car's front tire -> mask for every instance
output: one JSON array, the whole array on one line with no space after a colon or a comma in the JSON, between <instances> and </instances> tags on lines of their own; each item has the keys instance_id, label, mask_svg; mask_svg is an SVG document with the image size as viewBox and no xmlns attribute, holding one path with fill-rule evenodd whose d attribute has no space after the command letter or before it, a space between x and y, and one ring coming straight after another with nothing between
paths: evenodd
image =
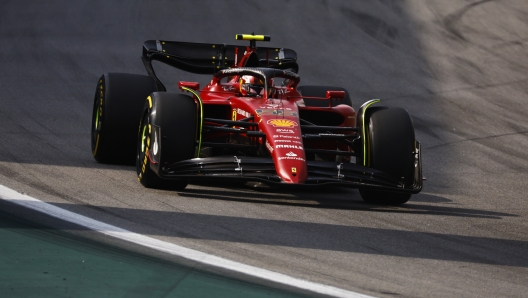
<instances>
[{"instance_id":1,"label":"car's front tire","mask_svg":"<svg viewBox=\"0 0 528 298\"><path fill-rule=\"evenodd\" d=\"M399 108L374 107L367 110L365 117L365 127L366 133L364 137L367 144L367 155L365 159L359 161L359 163L365 163L364 165L381 171L391 176L395 179L403 182L404 186L408 188L414 184L416 142L414 128L411 117L405 109ZM360 190L361 196L366 203L396 205L406 203L410 198L412 194L397 192L391 192L365 188Z\"/></svg>"},{"instance_id":2,"label":"car's front tire","mask_svg":"<svg viewBox=\"0 0 528 298\"><path fill-rule=\"evenodd\" d=\"M154 92L146 99L137 136L137 145L136 164L138 179L143 186L151 188L160 188L183 189L189 184L186 180L176 180L162 179L151 167L157 167L158 172L165 166L195 157L197 133L197 108L193 98L183 94L160 92Z\"/></svg>"}]
</instances>

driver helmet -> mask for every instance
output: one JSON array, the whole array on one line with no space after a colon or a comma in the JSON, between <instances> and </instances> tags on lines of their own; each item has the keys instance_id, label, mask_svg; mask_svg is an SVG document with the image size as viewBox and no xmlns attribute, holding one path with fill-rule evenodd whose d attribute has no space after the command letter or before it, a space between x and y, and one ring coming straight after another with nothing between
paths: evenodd
<instances>
[{"instance_id":1,"label":"driver helmet","mask_svg":"<svg viewBox=\"0 0 528 298\"><path fill-rule=\"evenodd\" d=\"M261 92L264 87L264 82L261 80L252 76L248 75L245 75L240 78L239 84L240 86L240 93L244 96L260 96Z\"/></svg>"}]
</instances>

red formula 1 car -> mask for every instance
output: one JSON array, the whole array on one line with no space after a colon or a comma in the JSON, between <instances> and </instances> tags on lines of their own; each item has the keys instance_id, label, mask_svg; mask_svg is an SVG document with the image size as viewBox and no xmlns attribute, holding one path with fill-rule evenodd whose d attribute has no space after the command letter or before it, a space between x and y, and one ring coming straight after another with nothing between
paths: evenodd
<instances>
[{"instance_id":1,"label":"red formula 1 car","mask_svg":"<svg viewBox=\"0 0 528 298\"><path fill-rule=\"evenodd\" d=\"M307 187L317 185L334 185L358 188L363 199L369 203L400 204L407 202L412 194L418 193L422 187L420 144L416 139L412 120L405 109L378 106L379 100L371 100L362 105L357 112L353 109L349 94L344 88L321 86L299 86L297 55L292 49L255 46L257 41L270 41L269 35L236 35L237 40L249 40L249 46L149 40L144 43L142 58L149 76L108 72L100 78L95 95L92 126L92 154L97 161L105 163L136 163L138 179L146 187L170 187L183 189L189 181L221 179L289 186ZM154 59L191 73L212 75L212 79L202 90L198 82L179 81L179 92L168 92L151 65Z\"/></svg>"}]
</instances>

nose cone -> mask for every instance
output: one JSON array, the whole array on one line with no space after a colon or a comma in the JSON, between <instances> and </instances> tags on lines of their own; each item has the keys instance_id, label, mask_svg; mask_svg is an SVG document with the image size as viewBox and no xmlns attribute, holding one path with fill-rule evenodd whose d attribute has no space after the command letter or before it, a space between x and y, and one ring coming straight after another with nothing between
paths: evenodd
<instances>
[{"instance_id":1,"label":"nose cone","mask_svg":"<svg viewBox=\"0 0 528 298\"><path fill-rule=\"evenodd\" d=\"M294 120L283 121L281 122L268 121L269 125L263 126L262 129L267 135L266 146L273 158L277 174L285 183L299 184L304 182L307 178L307 168L301 132L297 124Z\"/></svg>"},{"instance_id":2,"label":"nose cone","mask_svg":"<svg viewBox=\"0 0 528 298\"><path fill-rule=\"evenodd\" d=\"M259 125L260 130L266 134L266 147L273 158L277 175L286 183L293 184L299 184L304 183L308 175L307 170L306 159L304 150L300 125L299 112L295 102L287 100L272 100L260 106L255 110L255 114L260 118Z\"/></svg>"},{"instance_id":3,"label":"nose cone","mask_svg":"<svg viewBox=\"0 0 528 298\"><path fill-rule=\"evenodd\" d=\"M280 177L285 183L296 184L302 184L307 178L307 174L306 163L298 161L294 162L280 162L280 160L278 164L276 160L276 167L277 173Z\"/></svg>"}]
</instances>

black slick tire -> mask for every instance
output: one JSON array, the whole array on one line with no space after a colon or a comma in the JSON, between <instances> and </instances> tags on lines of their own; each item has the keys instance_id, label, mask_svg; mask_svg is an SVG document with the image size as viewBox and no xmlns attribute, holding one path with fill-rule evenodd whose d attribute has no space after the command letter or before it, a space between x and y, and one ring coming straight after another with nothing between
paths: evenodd
<instances>
[{"instance_id":1,"label":"black slick tire","mask_svg":"<svg viewBox=\"0 0 528 298\"><path fill-rule=\"evenodd\" d=\"M195 157L197 130L197 108L194 99L183 94L160 92L153 92L145 102L137 136L137 143L136 166L138 179L143 186L150 188L161 188L177 190L184 189L189 183L185 180L174 180L162 178L155 172L168 165Z\"/></svg>"},{"instance_id":2,"label":"black slick tire","mask_svg":"<svg viewBox=\"0 0 528 298\"><path fill-rule=\"evenodd\" d=\"M387 174L398 180L402 180L406 188L414 183L415 159L414 154L416 143L413 123L411 117L405 109L399 108L373 107L367 111L365 119L366 130L366 134L365 138L368 145L367 162L366 166L382 171ZM364 201L368 203L377 204L397 205L406 203L410 198L412 194L404 193L392 192L369 189L360 189L360 193Z\"/></svg>"},{"instance_id":3,"label":"black slick tire","mask_svg":"<svg viewBox=\"0 0 528 298\"><path fill-rule=\"evenodd\" d=\"M106 73L99 79L96 90L93 107L91 134L91 147L93 156L98 162L112 164L126 164L133 165L135 161L136 148L137 126L143 107L145 99L148 95L156 90L156 86L154 81L151 77L143 75L119 73Z\"/></svg>"}]
</instances>

